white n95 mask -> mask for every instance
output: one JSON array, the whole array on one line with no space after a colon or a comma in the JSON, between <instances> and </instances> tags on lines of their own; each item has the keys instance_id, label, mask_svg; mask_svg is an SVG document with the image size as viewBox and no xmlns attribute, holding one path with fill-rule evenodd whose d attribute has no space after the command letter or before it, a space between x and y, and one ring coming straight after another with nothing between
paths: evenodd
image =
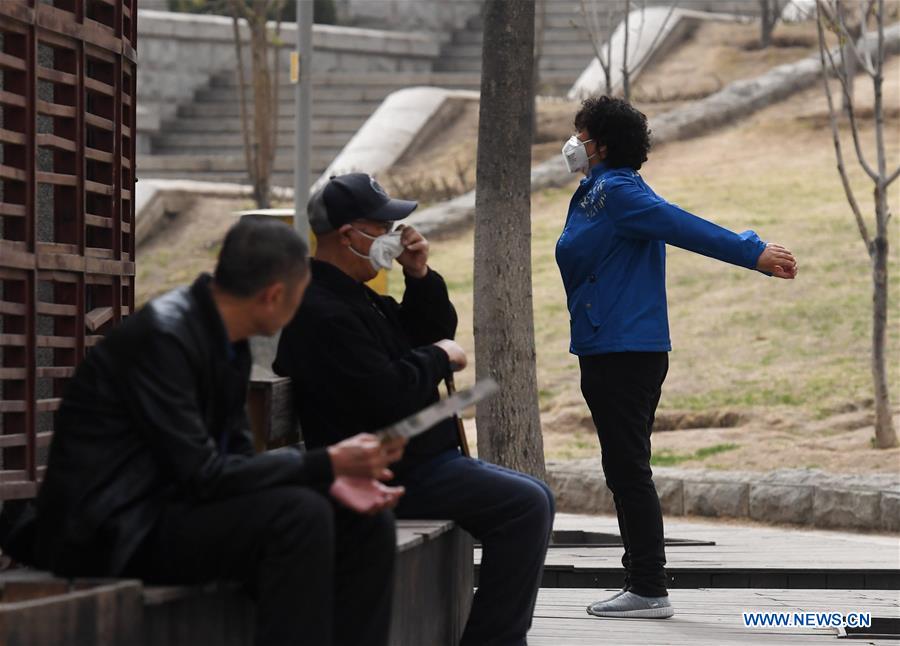
<instances>
[{"instance_id":1,"label":"white n95 mask","mask_svg":"<svg viewBox=\"0 0 900 646\"><path fill-rule=\"evenodd\" d=\"M562 155L568 171L571 173L583 171L588 167L590 157L587 154L585 144L593 140L592 139L582 142L576 135L572 135L565 143L562 148Z\"/></svg>"},{"instance_id":2,"label":"white n95 mask","mask_svg":"<svg viewBox=\"0 0 900 646\"><path fill-rule=\"evenodd\" d=\"M392 269L393 262L405 249L402 243L402 231L395 231L379 236L372 236L354 227L354 230L369 239L373 241L369 251L368 255L357 252L351 245L349 248L355 255L369 260L373 268L377 271L381 269L390 270Z\"/></svg>"}]
</instances>

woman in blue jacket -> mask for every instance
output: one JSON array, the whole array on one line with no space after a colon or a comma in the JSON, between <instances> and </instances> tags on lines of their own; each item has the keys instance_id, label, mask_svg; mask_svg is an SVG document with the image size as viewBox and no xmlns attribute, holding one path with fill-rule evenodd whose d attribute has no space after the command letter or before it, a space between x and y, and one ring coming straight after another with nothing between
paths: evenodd
<instances>
[{"instance_id":1,"label":"woman in blue jacket","mask_svg":"<svg viewBox=\"0 0 900 646\"><path fill-rule=\"evenodd\" d=\"M562 149L568 170L586 174L571 200L565 226L557 244L556 257L566 291L571 325L571 352L579 357L582 393L590 409L602 448L602 463L607 484L613 495L625 551L622 561L626 571L625 588L614 597L589 605L588 612L596 616L666 618L674 613L667 596L662 514L650 467L650 434L667 369L670 344L665 287L665 244L670 244L739 266L789 280L797 276L797 263L788 249L761 240L752 230L737 234L687 212L657 196L638 174L651 146L646 117L624 100L607 97L586 99L573 121L577 132Z\"/></svg>"}]
</instances>

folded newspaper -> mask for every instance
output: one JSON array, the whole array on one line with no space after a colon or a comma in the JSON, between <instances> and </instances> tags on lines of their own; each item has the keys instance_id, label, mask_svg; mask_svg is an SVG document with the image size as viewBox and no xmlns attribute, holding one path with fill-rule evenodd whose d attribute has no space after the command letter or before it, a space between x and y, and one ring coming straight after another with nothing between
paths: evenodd
<instances>
[{"instance_id":1,"label":"folded newspaper","mask_svg":"<svg viewBox=\"0 0 900 646\"><path fill-rule=\"evenodd\" d=\"M414 414L376 432L376 436L383 440L399 437L412 438L435 426L438 422L457 414L499 391L499 385L493 379L489 378L477 382L472 388L458 392L451 396L435 403Z\"/></svg>"}]
</instances>

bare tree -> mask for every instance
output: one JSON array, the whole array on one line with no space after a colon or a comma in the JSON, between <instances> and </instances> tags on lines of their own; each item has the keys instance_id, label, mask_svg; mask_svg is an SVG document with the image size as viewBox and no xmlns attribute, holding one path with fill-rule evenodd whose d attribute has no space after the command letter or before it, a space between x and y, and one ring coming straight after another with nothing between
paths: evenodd
<instances>
[{"instance_id":1,"label":"bare tree","mask_svg":"<svg viewBox=\"0 0 900 646\"><path fill-rule=\"evenodd\" d=\"M584 28L588 33L596 56L604 75L604 93L612 96L614 89L612 76L613 64L613 35L615 31L614 18L621 14L625 15L623 21L624 39L621 53L622 95L627 100L631 100L631 80L634 73L640 70L653 53L659 40L664 33L678 4L678 0L671 2L669 9L659 28L654 32L653 39L644 54L629 64L632 4L631 0L580 0L581 11L584 22ZM636 50L645 34L646 0L642 0L640 7L640 20L636 34Z\"/></svg>"},{"instance_id":2,"label":"bare tree","mask_svg":"<svg viewBox=\"0 0 900 646\"><path fill-rule=\"evenodd\" d=\"M259 208L270 207L271 176L274 165L277 140L279 109L280 27L284 0L230 0L237 60L238 89L245 161L253 190L254 200ZM246 97L246 83L243 56L243 42L240 27L241 18L247 23L250 39L251 74L253 93L253 127L251 132ZM270 34L267 19L273 13L276 17L274 36Z\"/></svg>"},{"instance_id":3,"label":"bare tree","mask_svg":"<svg viewBox=\"0 0 900 646\"><path fill-rule=\"evenodd\" d=\"M816 6L819 50L838 171L861 237L872 264L873 294L873 314L871 367L873 376L875 415L875 445L879 448L890 448L899 445L892 420L887 377L887 347L889 224L891 214L887 199L889 185L900 176L900 166L888 173L884 136L883 76L885 59L884 25L885 21L884 0L868 0L861 14L863 46L858 47L844 20L845 13L835 5L841 0L818 0ZM838 120L839 112L835 107L828 81L829 73L837 77L841 86L857 161L874 185L875 235L871 235L848 178L843 156ZM836 34L842 47L839 51L853 57L855 64L871 78L874 92L875 168L870 162L861 145L859 127L848 75L849 66L838 62L826 43L825 28ZM868 43L867 23L871 20L875 22L876 44Z\"/></svg>"},{"instance_id":4,"label":"bare tree","mask_svg":"<svg viewBox=\"0 0 900 646\"><path fill-rule=\"evenodd\" d=\"M476 206L474 264L474 324L477 378L492 376L503 386L501 394L477 408L478 450L482 458L541 477L545 470L537 391L531 272L530 172L533 118L533 72L535 0L487 0L484 9L484 35L476 176Z\"/></svg>"},{"instance_id":5,"label":"bare tree","mask_svg":"<svg viewBox=\"0 0 900 646\"><path fill-rule=\"evenodd\" d=\"M759 0L760 12L760 47L764 49L770 46L774 30L780 18L783 7L781 0Z\"/></svg>"}]
</instances>

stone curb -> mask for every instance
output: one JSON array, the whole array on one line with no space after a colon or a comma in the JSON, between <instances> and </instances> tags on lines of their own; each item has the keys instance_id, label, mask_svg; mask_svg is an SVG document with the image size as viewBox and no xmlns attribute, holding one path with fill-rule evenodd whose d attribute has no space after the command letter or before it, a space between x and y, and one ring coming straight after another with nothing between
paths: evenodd
<instances>
[{"instance_id":1,"label":"stone curb","mask_svg":"<svg viewBox=\"0 0 900 646\"><path fill-rule=\"evenodd\" d=\"M654 479L664 514L671 516L687 515L752 519L759 522L795 524L821 528L900 532L900 475L886 474L857 475L828 473L820 470L784 469L770 472L712 471L659 467L654 470ZM600 459L547 462L547 481L555 493L559 510L574 513L615 513L612 496L605 484Z\"/></svg>"}]
</instances>

